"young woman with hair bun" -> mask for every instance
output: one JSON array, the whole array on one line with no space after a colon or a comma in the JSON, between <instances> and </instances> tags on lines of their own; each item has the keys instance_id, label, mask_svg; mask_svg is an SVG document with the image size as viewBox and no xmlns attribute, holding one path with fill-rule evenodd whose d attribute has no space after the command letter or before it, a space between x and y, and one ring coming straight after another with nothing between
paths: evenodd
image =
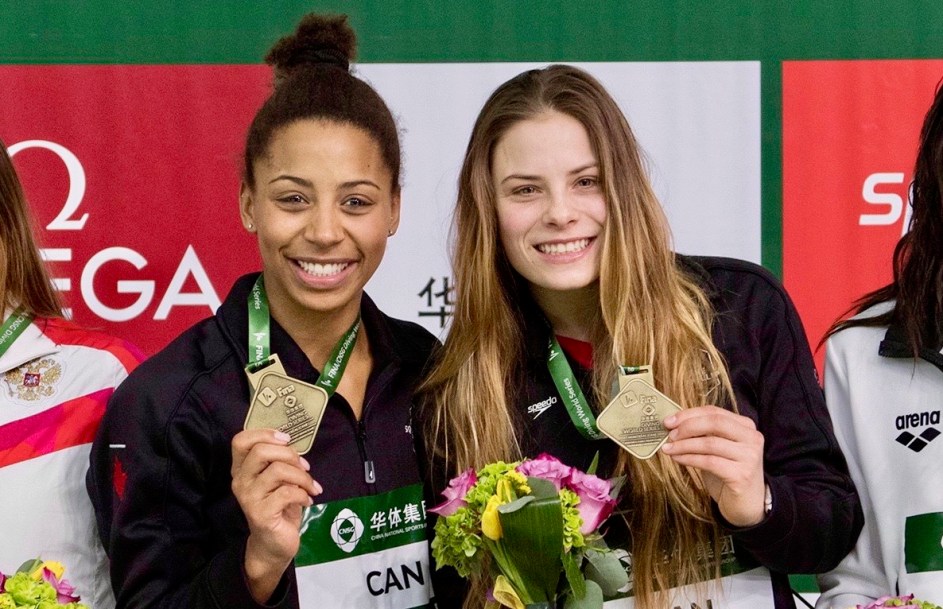
<instances>
[{"instance_id":1,"label":"young woman with hair bun","mask_svg":"<svg viewBox=\"0 0 943 609\"><path fill-rule=\"evenodd\" d=\"M87 484L96 507L102 540L111 558L112 579L119 607L417 607L428 603L428 557L422 499L409 419L414 388L436 339L418 325L388 318L362 290L382 259L387 241L398 228L400 209L400 151L397 128L386 104L370 86L348 72L356 41L345 17L308 15L294 34L279 41L266 58L275 70L275 89L252 121L247 138L239 209L245 229L257 237L263 272L239 278L215 316L191 328L137 371L113 398L93 452Z\"/></svg>"},{"instance_id":2,"label":"young woman with hair bun","mask_svg":"<svg viewBox=\"0 0 943 609\"><path fill-rule=\"evenodd\" d=\"M618 105L594 77L575 67L556 65L520 74L497 88L478 115L461 169L454 223L455 316L445 345L422 390L421 428L428 451L433 501L448 479L470 467L550 453L568 465L585 470L599 454L599 474L628 478L616 514L608 520L608 545L631 552L632 596L610 606L664 609L680 606L749 609L794 608L786 573L820 572L834 566L851 548L863 522L859 501L833 434L799 318L782 286L763 268L738 260L680 255L672 251L667 221L650 185L634 135ZM600 433L595 417L614 397L619 377L637 374L642 366L651 366L651 384L682 408L675 415L660 415L656 425L666 443L657 451L627 442L643 461ZM487 584L477 581L463 600L454 583L435 587L445 606L482 607ZM645 436L651 428L609 428L606 434ZM585 397L569 399L560 388L580 386ZM724 593L708 584L724 576ZM616 414L632 404L613 401ZM686 597L673 595L684 585Z\"/></svg>"}]
</instances>

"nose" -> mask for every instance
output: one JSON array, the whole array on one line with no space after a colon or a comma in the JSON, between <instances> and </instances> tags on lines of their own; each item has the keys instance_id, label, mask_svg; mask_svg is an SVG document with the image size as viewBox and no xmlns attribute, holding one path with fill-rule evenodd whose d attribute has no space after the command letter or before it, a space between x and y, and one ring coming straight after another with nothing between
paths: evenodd
<instances>
[{"instance_id":1,"label":"nose","mask_svg":"<svg viewBox=\"0 0 943 609\"><path fill-rule=\"evenodd\" d=\"M304 234L306 240L322 248L328 248L342 241L344 237L344 233L342 221L342 212L334 205L314 205L310 211Z\"/></svg>"},{"instance_id":2,"label":"nose","mask_svg":"<svg viewBox=\"0 0 943 609\"><path fill-rule=\"evenodd\" d=\"M563 227L577 220L577 211L574 202L566 192L550 192L547 198L543 215L544 222L549 225Z\"/></svg>"}]
</instances>

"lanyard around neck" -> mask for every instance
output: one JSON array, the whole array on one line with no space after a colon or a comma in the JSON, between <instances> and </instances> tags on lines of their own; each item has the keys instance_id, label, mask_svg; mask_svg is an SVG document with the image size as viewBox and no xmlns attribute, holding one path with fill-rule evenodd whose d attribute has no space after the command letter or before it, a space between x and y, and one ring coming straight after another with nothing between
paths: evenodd
<instances>
[{"instance_id":1,"label":"lanyard around neck","mask_svg":"<svg viewBox=\"0 0 943 609\"><path fill-rule=\"evenodd\" d=\"M596 424L596 419L555 336L551 333L547 363L551 376L570 417L579 432L588 440L599 440L606 437L599 430Z\"/></svg>"},{"instance_id":2,"label":"lanyard around neck","mask_svg":"<svg viewBox=\"0 0 943 609\"><path fill-rule=\"evenodd\" d=\"M33 319L33 315L27 312L22 307L18 307L0 327L0 358L4 355L18 338L29 326Z\"/></svg>"},{"instance_id":3,"label":"lanyard around neck","mask_svg":"<svg viewBox=\"0 0 943 609\"><path fill-rule=\"evenodd\" d=\"M269 359L271 355L270 345L271 321L268 302L261 274L256 281L248 298L248 325L249 331L248 342L249 362L246 370L251 370ZM356 341L361 322L359 315L352 325L336 344L315 384L323 388L330 397L334 393L348 363Z\"/></svg>"}]
</instances>

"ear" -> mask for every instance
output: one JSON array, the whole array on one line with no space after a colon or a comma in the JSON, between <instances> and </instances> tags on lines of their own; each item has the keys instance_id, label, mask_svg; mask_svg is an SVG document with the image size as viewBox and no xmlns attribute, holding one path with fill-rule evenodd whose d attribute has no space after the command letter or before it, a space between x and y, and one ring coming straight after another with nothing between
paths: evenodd
<instances>
[{"instance_id":1,"label":"ear","mask_svg":"<svg viewBox=\"0 0 943 609\"><path fill-rule=\"evenodd\" d=\"M241 221L246 230L253 234L256 230L257 226L254 217L254 211L251 188L243 181L240 186L239 201Z\"/></svg>"},{"instance_id":2,"label":"ear","mask_svg":"<svg viewBox=\"0 0 943 609\"><path fill-rule=\"evenodd\" d=\"M392 196L391 200L390 219L389 232L391 235L397 231L400 219L400 211L401 199L400 192L398 189Z\"/></svg>"}]
</instances>

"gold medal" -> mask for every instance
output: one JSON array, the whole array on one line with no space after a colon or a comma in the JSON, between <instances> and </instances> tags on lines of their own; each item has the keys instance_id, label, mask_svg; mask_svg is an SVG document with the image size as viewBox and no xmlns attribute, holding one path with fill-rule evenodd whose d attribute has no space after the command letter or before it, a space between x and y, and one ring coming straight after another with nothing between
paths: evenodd
<instances>
[{"instance_id":1,"label":"gold medal","mask_svg":"<svg viewBox=\"0 0 943 609\"><path fill-rule=\"evenodd\" d=\"M258 363L247 365L245 369L251 391L255 392L259 381L266 373L273 372L288 376L277 354L273 354Z\"/></svg>"},{"instance_id":2,"label":"gold medal","mask_svg":"<svg viewBox=\"0 0 943 609\"><path fill-rule=\"evenodd\" d=\"M597 426L599 430L634 456L643 460L652 457L667 439L669 431L663 426L663 420L681 410L681 407L655 388L653 384L637 376L620 379L620 390L618 394L597 417Z\"/></svg>"},{"instance_id":3,"label":"gold medal","mask_svg":"<svg viewBox=\"0 0 943 609\"><path fill-rule=\"evenodd\" d=\"M289 445L302 455L308 452L312 446L328 401L328 394L323 388L303 382L288 376L283 372L272 370L270 366L257 379L257 384L250 403L244 426L245 429L270 428L286 433L291 437Z\"/></svg>"}]
</instances>

